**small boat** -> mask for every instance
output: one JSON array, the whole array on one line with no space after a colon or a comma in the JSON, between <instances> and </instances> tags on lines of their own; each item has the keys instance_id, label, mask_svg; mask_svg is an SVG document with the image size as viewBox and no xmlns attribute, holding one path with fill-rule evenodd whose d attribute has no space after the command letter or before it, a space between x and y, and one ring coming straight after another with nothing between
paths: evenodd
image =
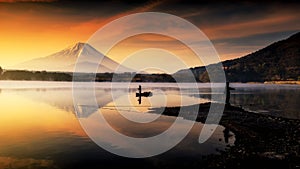
<instances>
[{"instance_id":1,"label":"small boat","mask_svg":"<svg viewBox=\"0 0 300 169\"><path fill-rule=\"evenodd\" d=\"M140 98L138 100L138 101L140 105L142 101L142 97L151 97L152 96L152 92L142 92L142 89L140 84L138 90L140 92L136 93L136 97Z\"/></svg>"},{"instance_id":2,"label":"small boat","mask_svg":"<svg viewBox=\"0 0 300 169\"><path fill-rule=\"evenodd\" d=\"M149 97L150 96L151 97L152 96L152 92L145 92L141 93L136 93L136 97Z\"/></svg>"}]
</instances>

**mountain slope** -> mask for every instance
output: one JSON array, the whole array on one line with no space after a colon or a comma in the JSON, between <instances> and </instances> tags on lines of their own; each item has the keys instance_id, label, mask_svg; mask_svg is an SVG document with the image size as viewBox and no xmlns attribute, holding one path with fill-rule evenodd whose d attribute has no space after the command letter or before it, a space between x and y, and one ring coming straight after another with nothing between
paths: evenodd
<instances>
[{"instance_id":1,"label":"mountain slope","mask_svg":"<svg viewBox=\"0 0 300 169\"><path fill-rule=\"evenodd\" d=\"M98 73L113 72L118 68L118 72L133 72L135 71L120 65L118 63L107 57L88 44L82 43L76 43L76 44L58 52L48 56L31 60L14 66L14 68L20 69L33 70L61 71L64 72L73 72L76 64L80 67L80 70L84 70L81 72L93 72L92 68L98 65L98 61L101 60L101 64L99 64ZM80 60L77 64L77 58L81 55Z\"/></svg>"},{"instance_id":2,"label":"mountain slope","mask_svg":"<svg viewBox=\"0 0 300 169\"><path fill-rule=\"evenodd\" d=\"M300 80L300 33L296 33L287 39L274 43L262 49L250 54L240 58L229 60L222 62L226 77L228 81L237 82L260 82L278 80ZM202 67L191 68L191 70L199 81L208 82L209 78L206 71L206 69L203 65ZM180 76L184 75L187 70L180 70L173 75Z\"/></svg>"}]
</instances>

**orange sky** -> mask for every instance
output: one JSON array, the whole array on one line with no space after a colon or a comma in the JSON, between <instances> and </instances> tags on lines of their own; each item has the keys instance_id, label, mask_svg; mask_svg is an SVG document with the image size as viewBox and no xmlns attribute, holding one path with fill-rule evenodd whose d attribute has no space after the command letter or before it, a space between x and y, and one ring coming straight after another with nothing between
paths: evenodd
<instances>
[{"instance_id":1,"label":"orange sky","mask_svg":"<svg viewBox=\"0 0 300 169\"><path fill-rule=\"evenodd\" d=\"M241 8L249 9L251 11L246 11L238 10L238 6L227 5L218 5L184 4L179 4L169 1L150 1L143 3L132 4L117 1L94 4L71 4L67 1L43 0L0 0L0 16L1 20L0 25L0 66L7 67L35 58L47 56L79 41L86 42L93 33L107 23L115 19L131 13L149 11L165 12L177 15L183 17L199 27L213 42L220 55L222 60L238 57L254 51L273 42L287 37L300 30L299 13L297 10L297 5L292 4L281 9L277 8L276 3L265 8L265 12L260 11L262 7L258 7L252 4L242 4ZM115 54L110 56L120 63L121 59ZM129 41L132 46L140 44L140 42ZM159 37L153 37L157 40L164 40ZM145 46L148 46L149 41L145 40Z\"/></svg>"}]
</instances>

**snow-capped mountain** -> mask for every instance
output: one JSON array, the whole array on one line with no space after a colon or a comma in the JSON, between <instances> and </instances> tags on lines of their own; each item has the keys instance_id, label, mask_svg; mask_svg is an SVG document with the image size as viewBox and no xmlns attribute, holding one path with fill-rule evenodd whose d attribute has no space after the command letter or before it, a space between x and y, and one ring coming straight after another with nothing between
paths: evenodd
<instances>
[{"instance_id":1,"label":"snow-capped mountain","mask_svg":"<svg viewBox=\"0 0 300 169\"><path fill-rule=\"evenodd\" d=\"M63 50L48 56L35 59L24 62L17 65L13 67L14 69L31 70L36 70L40 71L44 70L49 71L74 72L75 65L80 68L80 72L94 72L92 68L99 65L97 73L112 72L117 72L115 71L117 68L118 72L135 72L133 70L121 65L115 61L104 55L98 51L90 45L86 43L81 43L79 42L74 45L67 48ZM77 59L81 55L80 59L77 63ZM99 64L99 60L102 62Z\"/></svg>"}]
</instances>

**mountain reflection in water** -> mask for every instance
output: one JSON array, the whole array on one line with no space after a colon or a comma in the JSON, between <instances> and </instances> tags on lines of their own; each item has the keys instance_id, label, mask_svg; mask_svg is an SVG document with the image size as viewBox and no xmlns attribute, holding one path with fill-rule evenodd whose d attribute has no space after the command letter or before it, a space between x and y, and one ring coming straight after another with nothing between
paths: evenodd
<instances>
[{"instance_id":1,"label":"mountain reflection in water","mask_svg":"<svg viewBox=\"0 0 300 169\"><path fill-rule=\"evenodd\" d=\"M214 154L226 149L228 145L234 145L235 137L230 137L228 143L225 143L224 134L224 127L219 126L212 137L206 142L202 144L198 144L198 138L202 127L202 123L196 123L186 138L173 149L161 155L144 159L130 159L117 156L110 153L97 146L86 134L80 125L75 113L73 103L72 90L69 84L56 82L55 84L48 82L31 82L34 87L30 87L30 84L15 86L0 82L0 88L2 88L0 95L0 136L1 140L0 145L0 168L43 168L92 168L103 167L107 168L114 167L132 167L142 165L146 165L150 168L160 165L172 165L176 166L176 159L181 158L182 160L201 161L202 155ZM140 106L135 97L136 88L132 88L128 94L123 88L118 89L119 97L113 101L110 94L110 89L103 87L97 88L95 93L97 102L99 106L98 109L87 114L81 114L80 118L87 118L93 115L93 113L103 113L113 128L122 133L129 136L139 137L149 137L161 133L173 123L175 117L163 116L158 116L147 111L151 107L176 106L181 104L185 105L202 103L209 101L206 99L200 99L187 92L183 96L179 96L179 91L174 86L168 87L161 87L157 86L148 89L153 92L153 97L145 98ZM142 123L137 127L136 123L124 120L121 115L123 113L128 114L133 118L142 118L146 120L157 119L150 123ZM79 90L83 98L89 99L90 95L85 95L87 89L83 88ZM102 133L104 138L107 133L100 128L96 131ZM191 122L188 120L182 119L182 126ZM123 107L116 107L116 103L122 103ZM182 104L180 98L184 98Z\"/></svg>"}]
</instances>

